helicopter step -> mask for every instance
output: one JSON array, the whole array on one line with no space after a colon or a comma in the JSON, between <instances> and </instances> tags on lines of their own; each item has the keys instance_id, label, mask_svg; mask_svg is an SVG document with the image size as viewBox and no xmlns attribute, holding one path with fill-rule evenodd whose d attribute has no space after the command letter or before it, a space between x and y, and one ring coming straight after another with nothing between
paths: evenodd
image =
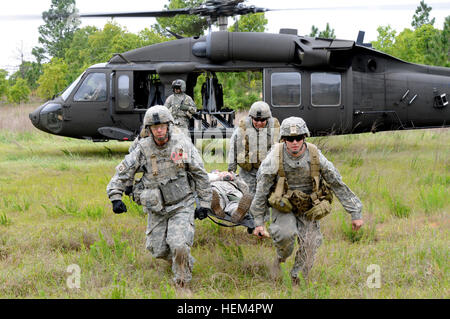
<instances>
[{"instance_id":1,"label":"helicopter step","mask_svg":"<svg viewBox=\"0 0 450 319\"><path fill-rule=\"evenodd\" d=\"M131 141L135 138L135 134L131 131L114 127L102 127L98 129L98 132L104 136L110 139L124 141Z\"/></svg>"}]
</instances>

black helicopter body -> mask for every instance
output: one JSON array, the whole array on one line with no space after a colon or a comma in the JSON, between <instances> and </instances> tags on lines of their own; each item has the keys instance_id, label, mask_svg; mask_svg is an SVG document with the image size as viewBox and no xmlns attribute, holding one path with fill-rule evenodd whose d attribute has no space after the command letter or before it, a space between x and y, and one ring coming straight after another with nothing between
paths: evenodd
<instances>
[{"instance_id":1,"label":"black helicopter body","mask_svg":"<svg viewBox=\"0 0 450 319\"><path fill-rule=\"evenodd\" d=\"M119 140L132 140L139 132L145 111L154 105L162 104L172 92L171 81L182 78L187 84L186 93L192 96L200 74L207 73L206 82L202 84L202 101L194 101L203 107L191 121L191 135L195 138L230 137L234 125L235 112L222 102L224 93L215 75L219 72L236 72L255 71L263 73L262 99L270 105L273 115L281 121L290 116L301 116L307 123L312 135L345 134L417 128L448 127L450 120L450 108L448 100L450 93L450 68L428 66L409 63L373 49L362 42L363 35L356 41L316 38L298 36L296 30L282 29L280 34L218 31L199 37L184 38L152 45L116 55L107 63L96 65L89 68L59 96L41 106L30 114L31 121L39 129L49 133L69 137L90 139L94 141Z\"/></svg>"}]
</instances>

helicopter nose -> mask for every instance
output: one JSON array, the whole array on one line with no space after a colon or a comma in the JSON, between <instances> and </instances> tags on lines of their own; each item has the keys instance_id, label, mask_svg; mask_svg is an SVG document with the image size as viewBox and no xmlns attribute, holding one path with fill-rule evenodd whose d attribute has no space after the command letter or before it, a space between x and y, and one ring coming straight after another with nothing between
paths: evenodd
<instances>
[{"instance_id":1,"label":"helicopter nose","mask_svg":"<svg viewBox=\"0 0 450 319\"><path fill-rule=\"evenodd\" d=\"M45 104L44 104L35 109L33 112L29 113L29 117L32 123L36 128L40 128L39 124L40 118L40 114L41 110L45 107Z\"/></svg>"}]
</instances>

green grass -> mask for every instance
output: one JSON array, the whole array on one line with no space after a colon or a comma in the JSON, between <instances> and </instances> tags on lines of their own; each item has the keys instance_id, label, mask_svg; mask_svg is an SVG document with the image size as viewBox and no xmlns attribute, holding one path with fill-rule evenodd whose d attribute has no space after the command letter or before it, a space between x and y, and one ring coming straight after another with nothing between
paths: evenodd
<instances>
[{"instance_id":1,"label":"green grass","mask_svg":"<svg viewBox=\"0 0 450 319\"><path fill-rule=\"evenodd\" d=\"M440 129L312 138L308 141L318 144L324 154L339 169L344 181L363 201L365 226L358 232L351 231L351 219L336 198L333 204L333 212L320 222L324 239L307 280L301 280L299 286L292 286L289 277L294 255L283 266L281 277L273 280L269 269L276 255L271 240L260 240L249 236L244 228L229 229L217 226L208 220L196 221L196 231L192 254L196 259L191 289L193 298L449 298L449 232L450 130ZM166 262L153 259L145 247L146 216L141 208L125 197L128 213L114 215L106 193L106 186L129 147L129 143L112 142L101 144L49 135L33 129L0 131L0 298L180 298L171 283L172 273ZM69 275L65 269L74 263L81 268L81 289L69 289L65 283ZM370 274L366 270L370 264L379 265L381 270L381 288L369 289L365 283ZM218 140L200 143L215 158L222 154L209 145L215 143L220 150L227 147ZM204 165L208 169L226 169L226 164L213 161Z\"/></svg>"}]
</instances>

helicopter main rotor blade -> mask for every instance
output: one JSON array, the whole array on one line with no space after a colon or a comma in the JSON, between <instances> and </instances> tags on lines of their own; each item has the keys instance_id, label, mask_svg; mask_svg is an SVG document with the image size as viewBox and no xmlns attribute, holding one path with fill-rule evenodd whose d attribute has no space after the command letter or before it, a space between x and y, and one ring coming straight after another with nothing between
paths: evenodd
<instances>
[{"instance_id":1,"label":"helicopter main rotor blade","mask_svg":"<svg viewBox=\"0 0 450 319\"><path fill-rule=\"evenodd\" d=\"M267 11L311 11L334 10L404 10L418 7L414 4L387 4L379 5L373 4L375 5L338 6L334 7L314 7L292 8L276 8L264 9ZM432 8L450 8L450 3L444 3L442 4L434 4Z\"/></svg>"},{"instance_id":2,"label":"helicopter main rotor blade","mask_svg":"<svg viewBox=\"0 0 450 319\"><path fill-rule=\"evenodd\" d=\"M193 9L191 8L180 8L182 9L177 9L161 11L134 12L107 13L100 13L82 14L78 15L83 18L110 17L115 18L138 17L173 17L179 15L194 14Z\"/></svg>"},{"instance_id":3,"label":"helicopter main rotor blade","mask_svg":"<svg viewBox=\"0 0 450 319\"><path fill-rule=\"evenodd\" d=\"M0 19L3 20L40 20L42 19L42 15L36 15L31 14L27 15L0 15Z\"/></svg>"}]
</instances>

